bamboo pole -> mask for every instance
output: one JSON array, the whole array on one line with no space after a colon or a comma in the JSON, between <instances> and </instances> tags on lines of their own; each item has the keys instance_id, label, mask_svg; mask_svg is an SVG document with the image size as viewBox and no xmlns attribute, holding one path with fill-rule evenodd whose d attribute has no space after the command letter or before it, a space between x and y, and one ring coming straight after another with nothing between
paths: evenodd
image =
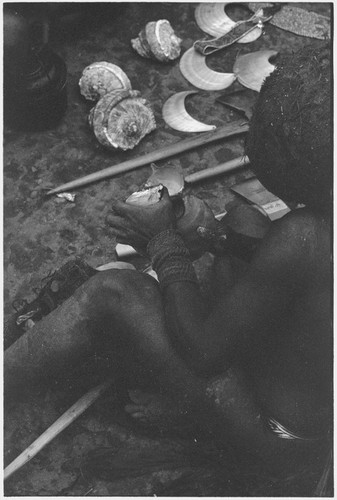
<instances>
[{"instance_id":1,"label":"bamboo pole","mask_svg":"<svg viewBox=\"0 0 337 500\"><path fill-rule=\"evenodd\" d=\"M112 380L108 379L108 380L92 389L83 396L73 405L58 419L40 436L28 447L12 462L4 469L4 480L8 479L13 474L29 461L60 433L74 421L90 406L97 400L99 396L111 386Z\"/></svg>"},{"instance_id":2,"label":"bamboo pole","mask_svg":"<svg viewBox=\"0 0 337 500\"><path fill-rule=\"evenodd\" d=\"M159 160L174 156L183 152L233 136L247 132L249 128L248 123L237 121L217 128L216 130L206 134L205 133L199 134L191 138L184 139L136 158L134 158L83 177L69 182L55 188L47 192L47 195L50 195L71 190L132 170Z\"/></svg>"},{"instance_id":3,"label":"bamboo pole","mask_svg":"<svg viewBox=\"0 0 337 500\"><path fill-rule=\"evenodd\" d=\"M184 181L189 184L195 183L205 179L231 171L235 170L249 164L249 160L247 156L241 157L236 158L213 167L196 172L186 176Z\"/></svg>"}]
</instances>

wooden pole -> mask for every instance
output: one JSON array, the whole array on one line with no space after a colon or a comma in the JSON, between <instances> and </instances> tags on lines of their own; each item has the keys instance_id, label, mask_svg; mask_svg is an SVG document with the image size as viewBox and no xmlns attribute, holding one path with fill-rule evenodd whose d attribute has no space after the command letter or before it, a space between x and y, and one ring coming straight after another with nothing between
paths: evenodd
<instances>
[{"instance_id":1,"label":"wooden pole","mask_svg":"<svg viewBox=\"0 0 337 500\"><path fill-rule=\"evenodd\" d=\"M74 421L90 406L96 401L99 396L111 386L112 380L108 379L108 380L92 389L83 396L72 406L57 420L23 452L12 462L4 469L4 480L8 479L13 474L29 461L60 433Z\"/></svg>"},{"instance_id":2,"label":"wooden pole","mask_svg":"<svg viewBox=\"0 0 337 500\"><path fill-rule=\"evenodd\" d=\"M64 184L53 189L47 192L47 195L50 195L71 190L132 170L159 160L167 158L201 146L215 142L229 137L247 132L249 128L248 124L244 122L239 121L230 123L217 128L216 130L206 134L205 133L199 134L193 137L182 140L138 157L126 161Z\"/></svg>"}]
</instances>

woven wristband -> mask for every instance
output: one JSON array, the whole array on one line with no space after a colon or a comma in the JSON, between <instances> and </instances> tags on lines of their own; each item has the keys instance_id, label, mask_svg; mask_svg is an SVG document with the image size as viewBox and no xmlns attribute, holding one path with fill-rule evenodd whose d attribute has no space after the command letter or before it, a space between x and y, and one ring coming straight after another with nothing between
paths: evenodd
<instances>
[{"instance_id":1,"label":"woven wristband","mask_svg":"<svg viewBox=\"0 0 337 500\"><path fill-rule=\"evenodd\" d=\"M162 289L174 282L187 282L198 283L194 269L190 259L190 253L182 239L174 230L167 230L160 233L150 240L147 247L147 251L151 259L153 268L157 273L160 285Z\"/></svg>"}]
</instances>

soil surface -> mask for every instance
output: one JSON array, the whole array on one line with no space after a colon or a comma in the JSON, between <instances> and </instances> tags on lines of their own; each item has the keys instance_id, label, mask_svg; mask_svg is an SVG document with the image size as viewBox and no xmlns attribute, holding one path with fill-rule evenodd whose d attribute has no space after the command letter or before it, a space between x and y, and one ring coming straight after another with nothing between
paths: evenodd
<instances>
[{"instance_id":1,"label":"soil surface","mask_svg":"<svg viewBox=\"0 0 337 500\"><path fill-rule=\"evenodd\" d=\"M77 190L74 204L55 196L45 199L45 190L186 138L192 134L174 131L163 121L161 110L165 101L176 92L195 89L181 74L178 61L163 63L141 58L132 48L130 42L149 21L167 18L182 41L182 52L190 48L195 40L205 37L195 22L194 11L197 3L164 3L72 4L71 10L54 9L51 14L50 45L65 61L68 73L67 82L68 105L64 117L55 128L38 132L23 132L4 126L4 316L13 314L12 302L19 299L32 300L35 296L33 291L47 274L62 266L70 257L78 256L94 267L116 260L115 242L104 222L112 199L124 199L149 177L152 170L147 166ZM5 493L10 496L160 496L167 486L183 475L190 462L164 466L160 470L149 467L133 473L124 470L104 477L91 476L82 465L90 451L105 447L137 457L140 452L156 456L181 456L182 442L182 436L143 430L124 413L125 394L120 395L115 385L74 423L6 482ZM134 89L138 89L151 104L157 123L157 129L145 137L135 149L126 152L106 150L98 143L87 123L87 116L92 105L84 100L79 91L78 82L84 68L94 61L108 61L120 66L128 76ZM89 381L74 377L70 383L56 385L25 404L18 404L5 427L5 466L9 463L48 427L90 387ZM281 53L292 53L310 43L311 39L295 35L267 24L262 37L250 44L236 44L207 58L209 66L216 71L231 72L237 55L264 49L276 50ZM244 136L240 135L157 163L180 166L185 174L212 167L244 154ZM194 185L190 192L206 200L215 213L223 212L234 196L229 187L253 175L248 168ZM244 118L215 100L224 92L200 92L186 101L187 110L199 121L220 126ZM242 100L252 105L258 93L246 89L236 82L232 87L243 91ZM301 4L302 8L329 15L329 4ZM195 265L201 278L211 259L206 255ZM239 487L228 481L223 497L242 493ZM145 267L144 259L134 258L130 260L139 270ZM211 495L206 482L200 489L199 495ZM181 488L180 496L188 495L191 490ZM235 7L232 16L240 15L239 7ZM190 442L200 439L191 435Z\"/></svg>"}]
</instances>

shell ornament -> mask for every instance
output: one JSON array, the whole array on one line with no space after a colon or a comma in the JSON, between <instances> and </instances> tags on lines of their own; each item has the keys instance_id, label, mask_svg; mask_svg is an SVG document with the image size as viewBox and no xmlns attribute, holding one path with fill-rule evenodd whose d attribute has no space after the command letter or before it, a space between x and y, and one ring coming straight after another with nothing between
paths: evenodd
<instances>
[{"instance_id":1,"label":"shell ornament","mask_svg":"<svg viewBox=\"0 0 337 500\"><path fill-rule=\"evenodd\" d=\"M162 111L164 121L172 128L179 131L188 132L199 132L215 130L216 126L203 123L195 119L190 115L187 112L185 108L185 98L190 95L198 92L196 91L182 91L171 96L164 104Z\"/></svg>"},{"instance_id":2,"label":"shell ornament","mask_svg":"<svg viewBox=\"0 0 337 500\"><path fill-rule=\"evenodd\" d=\"M226 2L224 3L200 3L195 10L195 18L198 25L201 30L215 37L219 37L228 33L236 27L239 23L234 21L226 14L225 9L226 5L228 5L232 2ZM237 41L239 43L249 43L254 41L261 36L262 30L258 25L257 27Z\"/></svg>"},{"instance_id":3,"label":"shell ornament","mask_svg":"<svg viewBox=\"0 0 337 500\"><path fill-rule=\"evenodd\" d=\"M259 92L265 79L275 70L275 66L269 62L270 57L277 56L278 52L273 50L262 50L239 56L234 63L233 70L236 75L239 82L246 87Z\"/></svg>"},{"instance_id":4,"label":"shell ornament","mask_svg":"<svg viewBox=\"0 0 337 500\"><path fill-rule=\"evenodd\" d=\"M90 112L88 119L89 123L93 130L98 141L104 146L111 149L118 148L124 150L133 149L145 136L156 128L156 122L152 111L146 100L140 97L140 92L133 90L114 90L105 95Z\"/></svg>"},{"instance_id":5,"label":"shell ornament","mask_svg":"<svg viewBox=\"0 0 337 500\"><path fill-rule=\"evenodd\" d=\"M198 52L192 47L183 54L180 60L180 70L182 74L186 79L188 81L196 87L200 89L209 91L222 90L230 86L235 80L237 76L233 73L225 73L217 72L209 68L206 63L206 57Z\"/></svg>"},{"instance_id":6,"label":"shell ornament","mask_svg":"<svg viewBox=\"0 0 337 500\"><path fill-rule=\"evenodd\" d=\"M103 61L92 63L83 70L82 75L79 81L80 92L87 100L96 101L111 91L117 89L131 89L131 84L129 79L122 69L118 65Z\"/></svg>"},{"instance_id":7,"label":"shell ornament","mask_svg":"<svg viewBox=\"0 0 337 500\"><path fill-rule=\"evenodd\" d=\"M163 19L164 20L153 21L146 24L145 28L141 30L137 38L131 40L131 44L134 50L140 55L145 58L151 58L163 62L168 62L176 59L180 56L182 40L176 36L172 27L168 21Z\"/></svg>"}]
</instances>

